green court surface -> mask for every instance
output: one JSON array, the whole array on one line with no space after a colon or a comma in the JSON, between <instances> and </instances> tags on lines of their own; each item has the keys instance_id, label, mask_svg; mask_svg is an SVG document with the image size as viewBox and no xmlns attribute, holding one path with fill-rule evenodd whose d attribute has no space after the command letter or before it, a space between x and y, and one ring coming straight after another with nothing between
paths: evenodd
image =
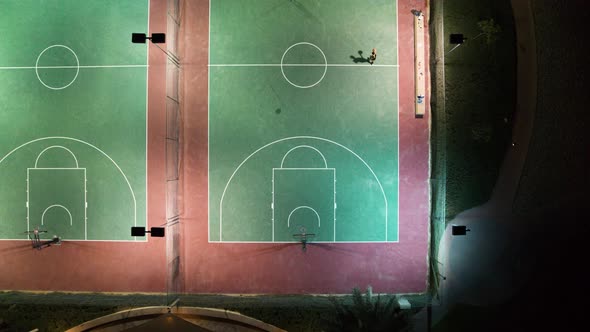
<instances>
[{"instance_id":1,"label":"green court surface","mask_svg":"<svg viewBox=\"0 0 590 332\"><path fill-rule=\"evenodd\" d=\"M48 238L55 234L67 240L135 240L130 235L130 226L146 226L146 126L147 94L147 45L131 44L131 32L145 32L148 28L149 0L122 1L116 0L3 0L0 12L0 32L4 48L0 55L0 229L0 239L28 239L23 232L38 227L47 231Z\"/></svg>"},{"instance_id":2,"label":"green court surface","mask_svg":"<svg viewBox=\"0 0 590 332\"><path fill-rule=\"evenodd\" d=\"M232 1L211 0L210 5L209 107L209 242L288 242L296 240L293 235L303 232L315 234L315 242L398 242L398 82L396 0L366 2L346 0L254 0ZM373 48L377 49L377 61L372 65L365 61Z\"/></svg>"}]
</instances>

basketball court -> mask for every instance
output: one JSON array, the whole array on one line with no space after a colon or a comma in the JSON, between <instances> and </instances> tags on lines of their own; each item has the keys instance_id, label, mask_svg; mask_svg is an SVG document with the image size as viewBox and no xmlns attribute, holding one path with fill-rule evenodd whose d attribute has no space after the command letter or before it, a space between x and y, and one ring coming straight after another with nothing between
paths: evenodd
<instances>
[{"instance_id":1,"label":"basketball court","mask_svg":"<svg viewBox=\"0 0 590 332\"><path fill-rule=\"evenodd\" d=\"M301 227L316 235L316 242L398 242L398 80L396 2L388 1L372 6L356 6L353 1L328 1L316 4L294 1L243 1L239 3L213 0L210 7L209 90L209 239L213 242L278 242L293 241L292 235ZM367 60L372 48L378 49L378 59L372 66ZM284 31L290 31L289 38L283 38ZM361 29L349 29L358 25ZM274 29L280 23L281 29Z\"/></svg>"},{"instance_id":2,"label":"basketball court","mask_svg":"<svg viewBox=\"0 0 590 332\"><path fill-rule=\"evenodd\" d=\"M48 237L58 234L65 240L106 240L129 241L135 240L129 234L129 226L146 226L146 204L147 46L129 44L132 31L145 31L148 25L148 0L95 2L73 1L51 1L43 3L39 11L39 1L11 1L3 4L3 11L12 15L2 17L0 29L5 37L5 50L0 57L0 76L3 123L0 156L0 199L3 203L0 212L0 239L29 239L24 232L40 226L48 230ZM53 5L61 7L59 15L46 15ZM108 8L119 15L105 17L99 14Z\"/></svg>"}]
</instances>

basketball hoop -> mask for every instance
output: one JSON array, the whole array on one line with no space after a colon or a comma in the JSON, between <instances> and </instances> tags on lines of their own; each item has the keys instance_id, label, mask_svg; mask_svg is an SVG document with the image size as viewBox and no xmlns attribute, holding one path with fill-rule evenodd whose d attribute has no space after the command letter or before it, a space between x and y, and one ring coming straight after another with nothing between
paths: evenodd
<instances>
[{"instance_id":1,"label":"basketball hoop","mask_svg":"<svg viewBox=\"0 0 590 332\"><path fill-rule=\"evenodd\" d=\"M300 232L301 233L293 234L293 237L299 242L301 242L302 246L302 251L306 253L307 244L309 240L314 238L316 234L310 233L306 233L306 228L302 226L299 228Z\"/></svg>"},{"instance_id":2,"label":"basketball hoop","mask_svg":"<svg viewBox=\"0 0 590 332\"><path fill-rule=\"evenodd\" d=\"M44 241L43 242L40 238L40 234L43 233L47 233L47 231L43 230L39 230L38 226L34 230L25 232L22 234L28 234L29 238L32 242L32 248L35 249L40 250L46 247L49 247L53 245L61 245L61 240L59 236L55 235L54 236L52 240Z\"/></svg>"}]
</instances>

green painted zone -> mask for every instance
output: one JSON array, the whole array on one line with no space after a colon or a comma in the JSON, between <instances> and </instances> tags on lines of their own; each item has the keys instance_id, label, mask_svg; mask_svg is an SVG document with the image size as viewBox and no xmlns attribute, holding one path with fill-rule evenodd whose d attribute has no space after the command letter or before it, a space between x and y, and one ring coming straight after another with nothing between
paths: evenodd
<instances>
[{"instance_id":1,"label":"green painted zone","mask_svg":"<svg viewBox=\"0 0 590 332\"><path fill-rule=\"evenodd\" d=\"M237 1L212 0L211 4L209 88L209 241L214 242L291 242L302 229L315 235L314 242L398 242L398 87L396 1L373 1L370 5L356 1L253 0ZM378 58L373 66L366 59L373 48L377 48Z\"/></svg>"},{"instance_id":2,"label":"green painted zone","mask_svg":"<svg viewBox=\"0 0 590 332\"><path fill-rule=\"evenodd\" d=\"M56 235L69 240L135 240L130 235L130 226L146 226L146 173L147 45L131 44L131 34L148 30L149 1L8 0L2 2L0 14L0 33L3 39L3 50L0 54L0 183L0 239L28 239L23 232L38 227L47 231L46 239Z\"/></svg>"}]
</instances>

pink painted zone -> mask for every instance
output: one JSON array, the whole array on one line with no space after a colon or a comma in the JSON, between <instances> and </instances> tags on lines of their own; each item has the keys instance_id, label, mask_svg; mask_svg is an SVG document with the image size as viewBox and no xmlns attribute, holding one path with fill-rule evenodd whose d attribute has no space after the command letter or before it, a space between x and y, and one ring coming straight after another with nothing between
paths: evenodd
<instances>
[{"instance_id":1,"label":"pink painted zone","mask_svg":"<svg viewBox=\"0 0 590 332\"><path fill-rule=\"evenodd\" d=\"M299 245L281 244L246 244L208 243L207 198L207 110L208 1L185 2L185 22L193 22L183 28L183 54L188 65L184 67L184 158L182 204L184 286L187 293L294 294L315 293L349 293L353 287L365 287L370 284L376 292L401 293L419 293L427 290L429 225L429 113L422 119L414 119L413 42L413 9L426 11L425 1L398 1L400 82L400 138L400 239L399 243L381 244L316 244L304 254Z\"/></svg>"}]
</instances>

